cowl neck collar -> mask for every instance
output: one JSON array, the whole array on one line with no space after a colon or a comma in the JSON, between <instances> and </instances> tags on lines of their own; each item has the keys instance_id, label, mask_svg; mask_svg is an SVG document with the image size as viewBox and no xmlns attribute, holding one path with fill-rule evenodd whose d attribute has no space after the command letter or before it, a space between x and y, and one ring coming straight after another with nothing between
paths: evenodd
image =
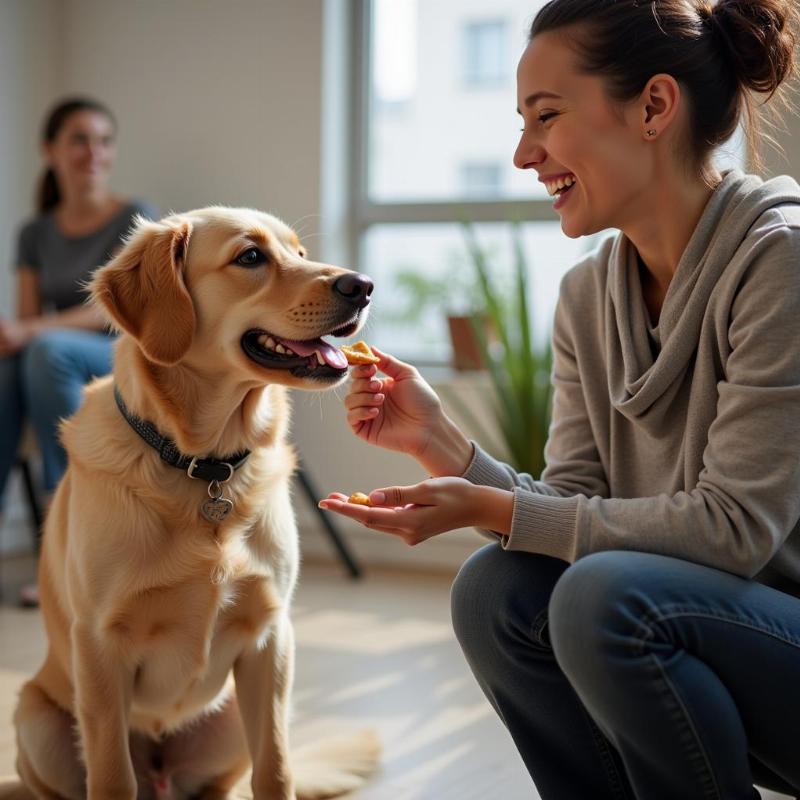
<instances>
[{"instance_id":1,"label":"cowl neck collar","mask_svg":"<svg viewBox=\"0 0 800 800\"><path fill-rule=\"evenodd\" d=\"M609 381L612 404L625 416L651 428L654 435L693 364L703 318L712 292L755 221L769 208L787 203L800 204L800 185L785 175L766 182L757 177L733 170L726 172L707 204L681 258L664 300L658 325L661 350L655 358L648 339L648 319L640 284L638 254L632 242L620 232L611 249L606 300L606 329Z\"/></svg>"}]
</instances>

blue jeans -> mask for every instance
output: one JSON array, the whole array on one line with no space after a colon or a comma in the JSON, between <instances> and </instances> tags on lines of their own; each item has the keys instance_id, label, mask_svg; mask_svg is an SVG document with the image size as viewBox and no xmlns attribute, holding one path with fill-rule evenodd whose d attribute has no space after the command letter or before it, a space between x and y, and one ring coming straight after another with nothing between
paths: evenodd
<instances>
[{"instance_id":1,"label":"blue jeans","mask_svg":"<svg viewBox=\"0 0 800 800\"><path fill-rule=\"evenodd\" d=\"M760 796L754 784L793 796L800 795L800 599L767 586L703 566L659 555L618 551L595 553L572 564L545 556L503 550L493 543L473 554L463 566L452 588L452 615L455 632L475 677L510 733L543 800L754 800Z\"/></svg>"},{"instance_id":2,"label":"blue jeans","mask_svg":"<svg viewBox=\"0 0 800 800\"><path fill-rule=\"evenodd\" d=\"M83 386L94 377L106 374L111 371L113 338L98 332L70 329L54 329L38 335L19 353L0 360L0 501L3 495L8 475L15 462L25 419L30 419L42 454L44 490L52 493L66 468L66 454L58 439L58 421L72 415L80 405Z\"/></svg>"}]
</instances>

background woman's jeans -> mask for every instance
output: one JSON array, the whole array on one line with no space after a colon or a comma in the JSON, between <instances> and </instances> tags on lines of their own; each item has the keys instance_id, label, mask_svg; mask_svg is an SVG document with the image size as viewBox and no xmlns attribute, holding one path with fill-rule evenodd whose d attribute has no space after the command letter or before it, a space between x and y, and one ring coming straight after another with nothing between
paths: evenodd
<instances>
[{"instance_id":1,"label":"background woman's jeans","mask_svg":"<svg viewBox=\"0 0 800 800\"><path fill-rule=\"evenodd\" d=\"M111 371L113 339L103 333L69 329L55 329L38 335L18 354L0 360L0 502L9 472L14 465L25 420L30 419L42 454L45 492L52 493L66 468L66 454L57 438L59 421L73 414L80 405L82 388L91 378L106 374Z\"/></svg>"},{"instance_id":2,"label":"background woman's jeans","mask_svg":"<svg viewBox=\"0 0 800 800\"><path fill-rule=\"evenodd\" d=\"M753 783L793 796L800 795L800 599L718 570L659 555L617 551L592 554L572 564L545 556L504 550L493 544L479 550L463 566L452 589L452 617L457 636L478 683L509 730L543 800L752 800L759 797Z\"/></svg>"}]
</instances>

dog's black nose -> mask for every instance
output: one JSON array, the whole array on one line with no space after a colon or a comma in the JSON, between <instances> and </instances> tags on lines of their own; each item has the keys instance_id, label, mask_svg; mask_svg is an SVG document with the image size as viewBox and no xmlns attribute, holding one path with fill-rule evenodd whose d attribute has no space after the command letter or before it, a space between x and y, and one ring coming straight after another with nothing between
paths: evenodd
<instances>
[{"instance_id":1,"label":"dog's black nose","mask_svg":"<svg viewBox=\"0 0 800 800\"><path fill-rule=\"evenodd\" d=\"M333 285L333 290L343 299L349 303L359 308L363 308L370 303L370 296L374 287L373 282L366 276L362 274L353 272L343 275L336 280Z\"/></svg>"}]
</instances>

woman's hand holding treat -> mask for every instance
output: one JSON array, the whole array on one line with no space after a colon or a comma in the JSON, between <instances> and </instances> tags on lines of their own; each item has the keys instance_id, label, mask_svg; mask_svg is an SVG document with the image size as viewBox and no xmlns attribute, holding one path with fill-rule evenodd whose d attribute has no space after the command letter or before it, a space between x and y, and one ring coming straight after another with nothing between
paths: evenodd
<instances>
[{"instance_id":1,"label":"woman's hand holding treat","mask_svg":"<svg viewBox=\"0 0 800 800\"><path fill-rule=\"evenodd\" d=\"M412 455L432 476L459 475L464 472L472 457L472 445L443 411L441 401L416 368L372 347L372 351L380 360L377 365L361 365L353 367L351 373L353 380L345 402L348 424L358 437L371 444ZM384 378L377 378L378 370L385 374Z\"/></svg>"}]
</instances>

